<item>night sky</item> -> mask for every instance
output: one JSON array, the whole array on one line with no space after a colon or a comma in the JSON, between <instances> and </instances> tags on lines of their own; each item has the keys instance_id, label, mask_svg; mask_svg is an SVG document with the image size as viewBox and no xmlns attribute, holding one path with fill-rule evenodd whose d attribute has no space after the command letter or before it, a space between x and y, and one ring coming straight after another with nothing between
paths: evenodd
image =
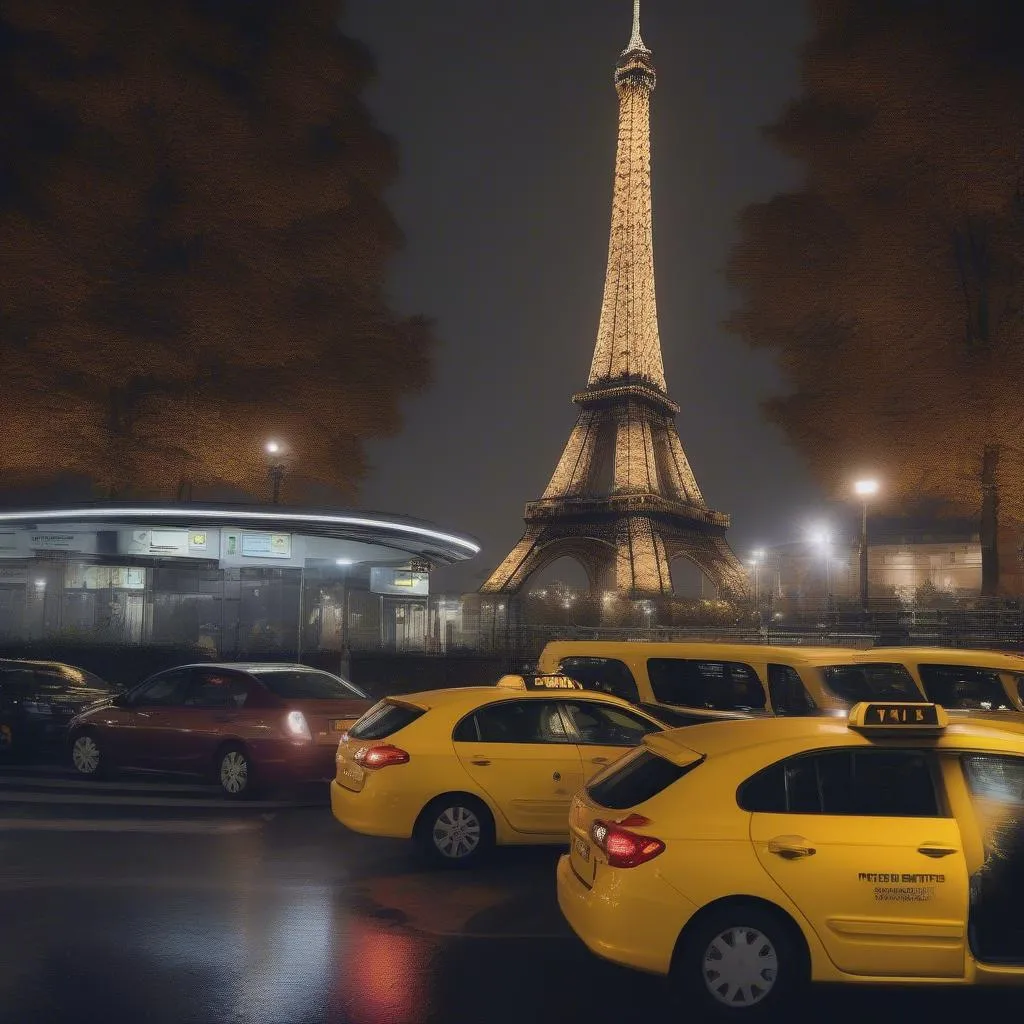
<instances>
[{"instance_id":1,"label":"night sky","mask_svg":"<svg viewBox=\"0 0 1024 1024\"><path fill-rule=\"evenodd\" d=\"M618 110L611 72L628 38L632 5L626 0L524 0L499 5L472 0L349 0L345 28L375 51L380 73L367 98L381 126L399 142L403 173L389 200L408 240L391 280L399 311L433 316L441 341L434 387L406 407L406 428L398 438L370 445L373 472L362 494L365 507L417 515L477 536L484 548L474 561L435 573L433 590L475 590L521 535L523 506L545 488L578 413L569 396L585 386L596 333L607 249ZM755 546L796 539L825 514L821 493L777 429L763 422L758 403L784 386L769 356L752 350L720 326L737 302L724 282L724 266L742 206L793 186L799 173L760 134L799 90L799 50L809 28L802 0L644 0L643 36L653 54L659 80L652 101L654 235L660 326L669 394L681 405L678 432L708 504L733 516L728 540L742 558ZM584 583L582 569L562 559L531 580ZM680 574L679 589L695 593L693 574Z\"/></svg>"}]
</instances>

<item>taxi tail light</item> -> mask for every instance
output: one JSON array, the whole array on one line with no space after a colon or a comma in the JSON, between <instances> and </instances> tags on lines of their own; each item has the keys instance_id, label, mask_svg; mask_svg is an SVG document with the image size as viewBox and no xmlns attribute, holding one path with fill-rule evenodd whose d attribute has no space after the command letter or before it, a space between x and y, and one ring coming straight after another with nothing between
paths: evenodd
<instances>
[{"instance_id":1,"label":"taxi tail light","mask_svg":"<svg viewBox=\"0 0 1024 1024\"><path fill-rule=\"evenodd\" d=\"M354 760L363 767L367 769L377 769L389 766L409 763L410 755L405 751L393 745L378 745L363 749L356 753Z\"/></svg>"},{"instance_id":2,"label":"taxi tail light","mask_svg":"<svg viewBox=\"0 0 1024 1024\"><path fill-rule=\"evenodd\" d=\"M650 824L649 820L639 815L631 814L621 822L594 821L590 831L592 840L606 856L609 866L624 868L636 867L653 859L665 850L665 844L661 840L631 831L626 825L639 826Z\"/></svg>"}]
</instances>

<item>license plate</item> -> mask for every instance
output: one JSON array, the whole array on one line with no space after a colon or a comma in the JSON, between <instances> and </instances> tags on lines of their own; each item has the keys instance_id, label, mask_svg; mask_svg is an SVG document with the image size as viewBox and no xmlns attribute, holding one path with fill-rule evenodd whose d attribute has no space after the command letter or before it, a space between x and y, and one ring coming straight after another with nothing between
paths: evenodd
<instances>
[{"instance_id":1,"label":"license plate","mask_svg":"<svg viewBox=\"0 0 1024 1024\"><path fill-rule=\"evenodd\" d=\"M364 769L359 765L347 761L343 766L342 771L345 778L353 782L358 783L363 781L365 774Z\"/></svg>"},{"instance_id":2,"label":"license plate","mask_svg":"<svg viewBox=\"0 0 1024 1024\"><path fill-rule=\"evenodd\" d=\"M579 837L574 837L574 850L578 858L584 862L589 862L590 856L590 851L589 844Z\"/></svg>"},{"instance_id":3,"label":"license plate","mask_svg":"<svg viewBox=\"0 0 1024 1024\"><path fill-rule=\"evenodd\" d=\"M341 732L345 731L345 725L348 720L342 719L335 720L330 720L330 729L335 732Z\"/></svg>"}]
</instances>

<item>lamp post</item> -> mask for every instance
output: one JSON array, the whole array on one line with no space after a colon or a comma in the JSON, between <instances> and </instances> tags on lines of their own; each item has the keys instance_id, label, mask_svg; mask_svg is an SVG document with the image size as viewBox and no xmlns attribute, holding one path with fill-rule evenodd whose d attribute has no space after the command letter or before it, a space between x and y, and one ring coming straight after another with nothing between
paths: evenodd
<instances>
[{"instance_id":1,"label":"lamp post","mask_svg":"<svg viewBox=\"0 0 1024 1024\"><path fill-rule=\"evenodd\" d=\"M759 607L759 567L764 558L765 554L763 548L752 551L750 563L753 567L754 583L754 599L755 609Z\"/></svg>"},{"instance_id":2,"label":"lamp post","mask_svg":"<svg viewBox=\"0 0 1024 1024\"><path fill-rule=\"evenodd\" d=\"M275 441L268 441L264 447L269 459L269 472L272 488L272 501L275 505L279 503L282 482L285 474L285 466L281 444Z\"/></svg>"},{"instance_id":3,"label":"lamp post","mask_svg":"<svg viewBox=\"0 0 1024 1024\"><path fill-rule=\"evenodd\" d=\"M861 498L862 506L862 514L859 556L859 569L860 599L862 611L866 613L868 609L868 536L867 532L869 499L878 492L879 486L878 481L871 479L863 479L855 482L854 487L855 493Z\"/></svg>"},{"instance_id":4,"label":"lamp post","mask_svg":"<svg viewBox=\"0 0 1024 1024\"><path fill-rule=\"evenodd\" d=\"M821 548L824 556L825 562L826 606L826 611L831 611L832 601L831 574L830 543L830 534L825 530L817 530L813 536L814 543Z\"/></svg>"}]
</instances>

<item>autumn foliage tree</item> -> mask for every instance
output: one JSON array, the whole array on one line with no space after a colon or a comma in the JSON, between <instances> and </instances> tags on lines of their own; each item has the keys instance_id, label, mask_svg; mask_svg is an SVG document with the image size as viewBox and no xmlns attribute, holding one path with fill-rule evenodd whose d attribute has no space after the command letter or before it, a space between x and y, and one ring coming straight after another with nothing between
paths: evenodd
<instances>
[{"instance_id":1,"label":"autumn foliage tree","mask_svg":"<svg viewBox=\"0 0 1024 1024\"><path fill-rule=\"evenodd\" d=\"M398 430L401 398L429 382L432 338L424 320L396 317L385 300L385 274L401 237L381 197L396 171L394 148L373 124L360 97L373 72L368 52L338 30L339 0L170 0L157 6L132 0L3 0L0 11L0 372L6 395L0 409L0 471L5 484L44 479L62 472L88 476L101 494L172 496L184 483L201 489L226 485L263 496L268 489L261 445L270 436L285 442L294 458L290 486L320 484L342 499L352 499L365 469L363 442Z\"/></svg>"},{"instance_id":2,"label":"autumn foliage tree","mask_svg":"<svg viewBox=\"0 0 1024 1024\"><path fill-rule=\"evenodd\" d=\"M803 92L769 131L771 139L804 170L801 188L746 209L728 271L743 300L730 325L751 344L773 350L790 383L789 393L768 402L766 410L836 498L846 498L854 476L866 472L883 478L887 496L903 507L923 505L940 513L978 513L986 497L982 542L993 549L996 501L1004 514L1024 521L1024 135L1024 5L992 0L815 0L812 5L814 31L803 57Z\"/></svg>"}]
</instances>

